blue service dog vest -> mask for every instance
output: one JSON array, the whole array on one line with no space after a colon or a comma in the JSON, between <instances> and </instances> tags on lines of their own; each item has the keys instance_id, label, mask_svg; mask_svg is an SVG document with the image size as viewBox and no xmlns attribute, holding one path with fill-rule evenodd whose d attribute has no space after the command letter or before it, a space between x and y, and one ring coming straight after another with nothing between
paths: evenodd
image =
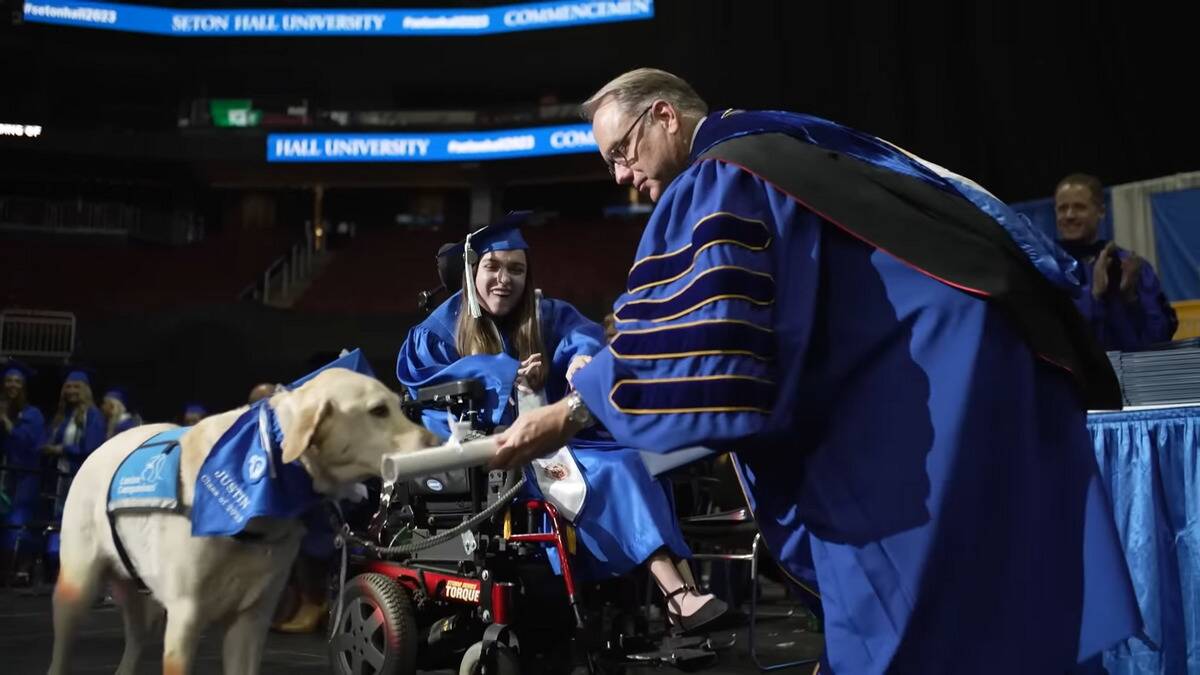
<instances>
[{"instance_id":1,"label":"blue service dog vest","mask_svg":"<svg viewBox=\"0 0 1200 675\"><path fill-rule=\"evenodd\" d=\"M281 446L283 435L273 412L265 399L244 412L221 437L208 454L197 477L191 515L193 536L233 536L241 533L250 520L257 517L297 518L322 499L313 489L311 478L298 462L283 464ZM146 441L124 460L113 477L108 496L108 510L111 515L126 510L179 510L178 490L181 451L178 440L190 427L162 431Z\"/></svg>"},{"instance_id":2,"label":"blue service dog vest","mask_svg":"<svg viewBox=\"0 0 1200 675\"><path fill-rule=\"evenodd\" d=\"M110 484L107 509L111 513L132 509L145 510L176 510L179 505L178 494L181 451L178 440L190 427L182 427L158 433L142 443L133 453L126 457L115 473Z\"/></svg>"}]
</instances>

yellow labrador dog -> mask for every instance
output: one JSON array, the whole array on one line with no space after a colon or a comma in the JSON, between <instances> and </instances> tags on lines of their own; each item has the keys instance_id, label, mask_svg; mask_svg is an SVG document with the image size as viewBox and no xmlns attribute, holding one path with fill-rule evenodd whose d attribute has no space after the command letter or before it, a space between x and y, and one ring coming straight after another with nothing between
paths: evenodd
<instances>
[{"instance_id":1,"label":"yellow labrador dog","mask_svg":"<svg viewBox=\"0 0 1200 675\"><path fill-rule=\"evenodd\" d=\"M107 503L114 475L125 458L145 441L175 425L151 425L132 429L111 439L87 458L74 480L66 500L61 533L60 571L53 599L55 637L50 675L68 672L73 631L107 580L112 582L124 614L126 648L116 673L133 675L147 637L164 607L167 615L163 659L165 675L189 674L200 634L213 623L224 627L223 658L225 675L258 673L269 623L305 530L300 519L255 518L244 526L254 539L240 540L225 536L193 536L191 516L197 496L197 479L214 444L248 411L244 408L206 418L179 438L178 510L174 511L140 511L117 513L112 519L132 567L152 595L137 592L115 544ZM381 456L387 453L437 445L436 437L404 417L398 396L375 379L345 369L329 368L293 391L276 393L269 401L282 440L275 444L285 465L296 460L307 474L316 493L333 497L358 481L380 474Z\"/></svg>"}]
</instances>

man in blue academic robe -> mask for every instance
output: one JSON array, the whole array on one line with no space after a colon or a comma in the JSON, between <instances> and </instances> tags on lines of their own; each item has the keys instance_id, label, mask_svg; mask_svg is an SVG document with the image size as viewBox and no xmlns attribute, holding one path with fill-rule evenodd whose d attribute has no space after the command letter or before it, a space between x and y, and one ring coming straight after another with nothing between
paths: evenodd
<instances>
[{"instance_id":1,"label":"man in blue academic robe","mask_svg":"<svg viewBox=\"0 0 1200 675\"><path fill-rule=\"evenodd\" d=\"M1055 192L1056 225L1061 246L1078 261L1082 289L1074 301L1096 340L1106 350L1135 351L1170 340L1178 326L1176 313L1168 301L1152 266L1135 253L1099 237L1099 223L1104 218L1103 189L1098 178L1087 174L1072 174L1060 180Z\"/></svg>"},{"instance_id":2,"label":"man in blue academic robe","mask_svg":"<svg viewBox=\"0 0 1200 675\"><path fill-rule=\"evenodd\" d=\"M585 104L598 145L617 182L631 185L657 202L616 309L617 337L575 378L578 394L519 419L501 438L497 465L521 463L596 420L620 441L656 451L699 444L736 452L755 515L772 553L794 577L816 576L826 617L822 673L1065 673L1137 630L1138 618L1131 585L1085 427L1085 409L1120 407L1116 376L1070 303L1078 284L1072 260L981 187L878 139L818 118L787 113L726 111L713 114L685 81L662 71L641 68L614 79Z\"/></svg>"}]
</instances>

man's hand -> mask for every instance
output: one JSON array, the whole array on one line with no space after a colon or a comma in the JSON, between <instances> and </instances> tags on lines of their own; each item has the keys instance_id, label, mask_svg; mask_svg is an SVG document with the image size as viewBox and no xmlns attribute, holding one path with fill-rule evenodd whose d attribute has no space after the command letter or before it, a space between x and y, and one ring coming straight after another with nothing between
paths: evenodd
<instances>
[{"instance_id":1,"label":"man's hand","mask_svg":"<svg viewBox=\"0 0 1200 675\"><path fill-rule=\"evenodd\" d=\"M1137 295L1141 270L1145 260L1133 253L1132 252L1129 256L1121 261L1121 271L1122 269L1120 288L1121 297L1127 304L1131 304L1137 300Z\"/></svg>"},{"instance_id":2,"label":"man's hand","mask_svg":"<svg viewBox=\"0 0 1200 675\"><path fill-rule=\"evenodd\" d=\"M573 358L570 362L565 376L571 389L574 389L573 379L576 373L585 366L592 360L592 357L587 355L580 355Z\"/></svg>"},{"instance_id":3,"label":"man's hand","mask_svg":"<svg viewBox=\"0 0 1200 675\"><path fill-rule=\"evenodd\" d=\"M580 428L569 421L569 410L565 401L561 400L556 403L526 412L517 417L513 425L496 436L498 450L491 463L492 468L512 468L521 466L536 458L548 455L560 449Z\"/></svg>"},{"instance_id":4,"label":"man's hand","mask_svg":"<svg viewBox=\"0 0 1200 675\"><path fill-rule=\"evenodd\" d=\"M536 353L531 355L520 364L515 382L518 389L528 394L541 389L544 382L544 370L541 353Z\"/></svg>"},{"instance_id":5,"label":"man's hand","mask_svg":"<svg viewBox=\"0 0 1200 675\"><path fill-rule=\"evenodd\" d=\"M1111 256L1116 255L1116 246L1114 242L1109 242L1099 254L1094 264L1092 287L1092 297L1099 301L1104 296L1108 289L1108 267Z\"/></svg>"}]
</instances>

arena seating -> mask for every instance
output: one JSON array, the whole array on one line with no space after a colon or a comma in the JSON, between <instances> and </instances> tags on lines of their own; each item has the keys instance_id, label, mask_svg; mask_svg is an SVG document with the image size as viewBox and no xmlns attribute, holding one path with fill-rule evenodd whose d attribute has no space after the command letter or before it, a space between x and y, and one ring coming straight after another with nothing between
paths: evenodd
<instances>
[{"instance_id":1,"label":"arena seating","mask_svg":"<svg viewBox=\"0 0 1200 675\"><path fill-rule=\"evenodd\" d=\"M465 229L447 228L440 231L364 228L350 244L336 253L334 258L315 279L295 306L296 310L352 314L373 313L413 314L418 293L436 285L434 258L440 244L461 238ZM522 229L531 246L536 284L549 296L569 301L598 320L620 292L637 246L643 223L617 220L590 222L560 222Z\"/></svg>"},{"instance_id":2,"label":"arena seating","mask_svg":"<svg viewBox=\"0 0 1200 675\"><path fill-rule=\"evenodd\" d=\"M64 310L84 315L108 312L150 312L177 306L229 303L292 243L291 233L278 229L246 230L212 234L206 240L188 247L164 247L128 243L86 244L38 239L21 240L7 239L0 243L0 306Z\"/></svg>"}]
</instances>

